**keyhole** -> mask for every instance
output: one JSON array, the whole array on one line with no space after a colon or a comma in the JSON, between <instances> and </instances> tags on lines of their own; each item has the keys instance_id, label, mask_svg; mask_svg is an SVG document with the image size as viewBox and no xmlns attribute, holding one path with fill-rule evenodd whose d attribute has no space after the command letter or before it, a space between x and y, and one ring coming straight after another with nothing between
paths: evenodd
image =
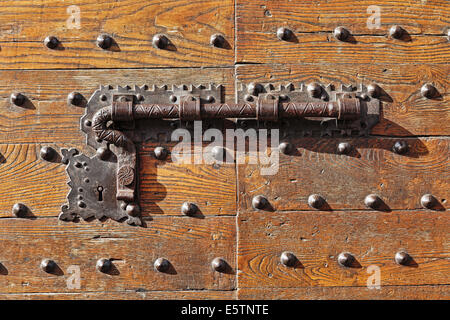
<instances>
[{"instance_id":1,"label":"keyhole","mask_svg":"<svg viewBox=\"0 0 450 320\"><path fill-rule=\"evenodd\" d=\"M98 186L97 188L98 194L98 201L103 201L103 188L102 186Z\"/></svg>"}]
</instances>

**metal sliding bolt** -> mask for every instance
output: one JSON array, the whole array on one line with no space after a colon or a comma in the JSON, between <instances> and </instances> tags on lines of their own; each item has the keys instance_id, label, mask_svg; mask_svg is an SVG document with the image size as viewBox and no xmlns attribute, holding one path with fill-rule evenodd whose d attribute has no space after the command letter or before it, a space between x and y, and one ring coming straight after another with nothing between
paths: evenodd
<instances>
[{"instance_id":1,"label":"metal sliding bolt","mask_svg":"<svg viewBox=\"0 0 450 320\"><path fill-rule=\"evenodd\" d=\"M170 263L167 259L163 258L159 258L154 262L154 266L155 270L159 271L160 272L164 272L168 271L170 267Z\"/></svg>"},{"instance_id":2,"label":"metal sliding bolt","mask_svg":"<svg viewBox=\"0 0 450 320\"><path fill-rule=\"evenodd\" d=\"M252 200L252 204L253 208L257 209L261 209L260 210L265 208L268 206L269 202L265 196L261 195L256 195Z\"/></svg>"},{"instance_id":3,"label":"metal sliding bolt","mask_svg":"<svg viewBox=\"0 0 450 320\"><path fill-rule=\"evenodd\" d=\"M112 45L113 44L113 40L112 37L106 34L100 34L97 38L97 46L105 50L109 49Z\"/></svg>"},{"instance_id":4,"label":"metal sliding bolt","mask_svg":"<svg viewBox=\"0 0 450 320\"><path fill-rule=\"evenodd\" d=\"M223 258L217 258L219 257L215 258L214 258L211 263L211 267L214 268L212 269L218 272L222 272L226 271L227 267L227 263L226 262Z\"/></svg>"},{"instance_id":5,"label":"metal sliding bolt","mask_svg":"<svg viewBox=\"0 0 450 320\"><path fill-rule=\"evenodd\" d=\"M48 36L44 39L44 43L47 48L52 49L56 49L58 46L60 42L57 37L53 36Z\"/></svg>"},{"instance_id":6,"label":"metal sliding bolt","mask_svg":"<svg viewBox=\"0 0 450 320\"><path fill-rule=\"evenodd\" d=\"M75 106L79 106L82 104L83 100L83 96L78 92L72 92L68 95L67 99L68 103Z\"/></svg>"},{"instance_id":7,"label":"metal sliding bolt","mask_svg":"<svg viewBox=\"0 0 450 320\"><path fill-rule=\"evenodd\" d=\"M210 44L214 46L215 47L219 48L223 48L225 44L225 39L222 35L218 34L213 34L210 39Z\"/></svg>"},{"instance_id":8,"label":"metal sliding bolt","mask_svg":"<svg viewBox=\"0 0 450 320\"><path fill-rule=\"evenodd\" d=\"M168 47L169 41L167 37L165 35L161 34L157 34L153 37L152 42L152 43L154 47L160 49L164 49Z\"/></svg>"},{"instance_id":9,"label":"metal sliding bolt","mask_svg":"<svg viewBox=\"0 0 450 320\"><path fill-rule=\"evenodd\" d=\"M279 27L276 33L278 39L284 41L289 41L293 36L293 32L289 29L284 27Z\"/></svg>"},{"instance_id":10,"label":"metal sliding bolt","mask_svg":"<svg viewBox=\"0 0 450 320\"><path fill-rule=\"evenodd\" d=\"M13 215L14 215L17 217L22 217L26 216L26 215L28 211L28 207L21 203L17 203L13 205L12 210Z\"/></svg>"},{"instance_id":11,"label":"metal sliding bolt","mask_svg":"<svg viewBox=\"0 0 450 320\"><path fill-rule=\"evenodd\" d=\"M43 259L40 264L40 268L45 272L47 273L51 273L55 271L56 267L56 263L53 260L49 259Z\"/></svg>"},{"instance_id":12,"label":"metal sliding bolt","mask_svg":"<svg viewBox=\"0 0 450 320\"><path fill-rule=\"evenodd\" d=\"M402 265L406 265L411 261L411 257L410 256L407 252L403 251L400 251L396 253L394 259L397 264Z\"/></svg>"},{"instance_id":13,"label":"metal sliding bolt","mask_svg":"<svg viewBox=\"0 0 450 320\"><path fill-rule=\"evenodd\" d=\"M426 98L429 99L430 99L434 98L437 94L437 90L432 84L426 83L428 84L424 84L421 88L421 95Z\"/></svg>"},{"instance_id":14,"label":"metal sliding bolt","mask_svg":"<svg viewBox=\"0 0 450 320\"><path fill-rule=\"evenodd\" d=\"M350 32L345 28L341 26L334 28L334 32L333 34L336 39L340 41L344 41L348 40L349 36L350 36Z\"/></svg>"},{"instance_id":15,"label":"metal sliding bolt","mask_svg":"<svg viewBox=\"0 0 450 320\"><path fill-rule=\"evenodd\" d=\"M56 156L57 153L56 150L51 147L47 146L45 146L40 149L40 156L43 160L50 161L54 160Z\"/></svg>"},{"instance_id":16,"label":"metal sliding bolt","mask_svg":"<svg viewBox=\"0 0 450 320\"><path fill-rule=\"evenodd\" d=\"M195 214L198 210L198 208L196 204L191 202L184 202L181 207L181 212L186 215L190 216Z\"/></svg>"},{"instance_id":17,"label":"metal sliding bolt","mask_svg":"<svg viewBox=\"0 0 450 320\"><path fill-rule=\"evenodd\" d=\"M106 273L110 271L112 267L112 263L109 259L103 258L102 258L98 260L96 264L96 269L101 272L104 273Z\"/></svg>"},{"instance_id":18,"label":"metal sliding bolt","mask_svg":"<svg viewBox=\"0 0 450 320\"><path fill-rule=\"evenodd\" d=\"M422 206L427 209L432 209L437 203L437 199L431 194L426 194L422 196L420 201Z\"/></svg>"},{"instance_id":19,"label":"metal sliding bolt","mask_svg":"<svg viewBox=\"0 0 450 320\"><path fill-rule=\"evenodd\" d=\"M364 204L369 208L376 209L380 207L382 201L381 200L376 194L369 194L371 195L367 195L364 201Z\"/></svg>"},{"instance_id":20,"label":"metal sliding bolt","mask_svg":"<svg viewBox=\"0 0 450 320\"><path fill-rule=\"evenodd\" d=\"M409 148L408 147L408 143L407 145L406 141L400 140L394 143L392 150L396 153L402 155L402 154L406 154Z\"/></svg>"},{"instance_id":21,"label":"metal sliding bolt","mask_svg":"<svg viewBox=\"0 0 450 320\"><path fill-rule=\"evenodd\" d=\"M350 143L346 142L342 142L338 144L337 150L338 154L349 154L352 148Z\"/></svg>"},{"instance_id":22,"label":"metal sliding bolt","mask_svg":"<svg viewBox=\"0 0 450 320\"><path fill-rule=\"evenodd\" d=\"M322 90L323 90L321 85L315 82L307 85L307 90L310 96L314 98L320 98L321 96Z\"/></svg>"},{"instance_id":23,"label":"metal sliding bolt","mask_svg":"<svg viewBox=\"0 0 450 320\"><path fill-rule=\"evenodd\" d=\"M284 265L288 267L293 267L296 263L297 259L295 255L293 253L289 252L283 252L280 257L280 262Z\"/></svg>"},{"instance_id":24,"label":"metal sliding bolt","mask_svg":"<svg viewBox=\"0 0 450 320\"><path fill-rule=\"evenodd\" d=\"M344 267L351 267L351 266L355 260L354 256L351 253L345 252L338 254L338 264Z\"/></svg>"},{"instance_id":25,"label":"metal sliding bolt","mask_svg":"<svg viewBox=\"0 0 450 320\"><path fill-rule=\"evenodd\" d=\"M22 106L25 102L26 101L26 97L21 93L16 92L11 94L10 99L11 103L12 103L17 106Z\"/></svg>"},{"instance_id":26,"label":"metal sliding bolt","mask_svg":"<svg viewBox=\"0 0 450 320\"><path fill-rule=\"evenodd\" d=\"M401 39L405 33L405 31L402 27L398 25L395 25L390 28L389 33L390 36L395 39Z\"/></svg>"}]
</instances>

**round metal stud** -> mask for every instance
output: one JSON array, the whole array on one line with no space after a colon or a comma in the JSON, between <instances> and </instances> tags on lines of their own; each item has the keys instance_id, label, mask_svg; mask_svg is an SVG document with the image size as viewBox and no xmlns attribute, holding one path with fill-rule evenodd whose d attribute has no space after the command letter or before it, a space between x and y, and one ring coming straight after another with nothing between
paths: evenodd
<instances>
[{"instance_id":1,"label":"round metal stud","mask_svg":"<svg viewBox=\"0 0 450 320\"><path fill-rule=\"evenodd\" d=\"M84 123L84 125L88 127L92 126L92 121L90 120L85 120Z\"/></svg>"},{"instance_id":2,"label":"round metal stud","mask_svg":"<svg viewBox=\"0 0 450 320\"><path fill-rule=\"evenodd\" d=\"M250 83L247 88L247 92L251 95L256 96L263 91L263 88L261 84L257 83Z\"/></svg>"},{"instance_id":3,"label":"round metal stud","mask_svg":"<svg viewBox=\"0 0 450 320\"><path fill-rule=\"evenodd\" d=\"M154 266L155 270L159 271L160 272L166 272L168 271L170 267L170 263L167 259L163 258L159 258L154 262Z\"/></svg>"},{"instance_id":4,"label":"round metal stud","mask_svg":"<svg viewBox=\"0 0 450 320\"><path fill-rule=\"evenodd\" d=\"M252 201L252 205L254 209L260 209L260 210L265 208L268 206L269 202L265 196L261 195L256 195L258 196L253 197Z\"/></svg>"},{"instance_id":5,"label":"round metal stud","mask_svg":"<svg viewBox=\"0 0 450 320\"><path fill-rule=\"evenodd\" d=\"M76 92L71 92L68 96L67 100L69 104L76 106L80 106L81 105L83 101L83 97L80 93Z\"/></svg>"},{"instance_id":6,"label":"round metal stud","mask_svg":"<svg viewBox=\"0 0 450 320\"><path fill-rule=\"evenodd\" d=\"M381 88L376 84L374 83L367 85L367 91L368 95L372 97L372 98L376 98L380 96L381 92Z\"/></svg>"},{"instance_id":7,"label":"round metal stud","mask_svg":"<svg viewBox=\"0 0 450 320\"><path fill-rule=\"evenodd\" d=\"M336 39L340 41L344 41L348 40L349 36L350 36L350 32L345 28L341 26L334 28L334 34L333 34Z\"/></svg>"},{"instance_id":8,"label":"round metal stud","mask_svg":"<svg viewBox=\"0 0 450 320\"><path fill-rule=\"evenodd\" d=\"M429 99L430 99L434 98L437 94L437 90L432 84L426 83L428 84L424 84L421 88L421 95L426 98Z\"/></svg>"},{"instance_id":9,"label":"round metal stud","mask_svg":"<svg viewBox=\"0 0 450 320\"><path fill-rule=\"evenodd\" d=\"M139 215L141 211L139 205L137 204L128 204L125 209L127 214L133 217L135 217Z\"/></svg>"},{"instance_id":10,"label":"round metal stud","mask_svg":"<svg viewBox=\"0 0 450 320\"><path fill-rule=\"evenodd\" d=\"M288 41L292 38L293 34L293 33L290 29L283 27L281 27L277 29L277 33L276 34L278 39L284 41Z\"/></svg>"},{"instance_id":11,"label":"round metal stud","mask_svg":"<svg viewBox=\"0 0 450 320\"><path fill-rule=\"evenodd\" d=\"M437 199L431 194L426 194L422 196L420 201L423 208L429 209L433 209L433 208L437 203Z\"/></svg>"},{"instance_id":12,"label":"round metal stud","mask_svg":"<svg viewBox=\"0 0 450 320\"><path fill-rule=\"evenodd\" d=\"M112 47L113 41L112 37L106 34L100 34L97 38L97 46L101 48L102 49L106 50Z\"/></svg>"},{"instance_id":13,"label":"round metal stud","mask_svg":"<svg viewBox=\"0 0 450 320\"><path fill-rule=\"evenodd\" d=\"M382 201L381 200L376 194L370 194L365 197L364 204L369 208L376 209L380 207Z\"/></svg>"},{"instance_id":14,"label":"round metal stud","mask_svg":"<svg viewBox=\"0 0 450 320\"><path fill-rule=\"evenodd\" d=\"M409 254L407 252L403 251L400 251L396 253L394 259L397 264L402 265L408 265L408 264L411 260L411 258Z\"/></svg>"},{"instance_id":15,"label":"round metal stud","mask_svg":"<svg viewBox=\"0 0 450 320\"><path fill-rule=\"evenodd\" d=\"M191 202L184 202L181 207L181 212L186 215L190 216L195 214L198 210L198 208L196 204Z\"/></svg>"},{"instance_id":16,"label":"round metal stud","mask_svg":"<svg viewBox=\"0 0 450 320\"><path fill-rule=\"evenodd\" d=\"M406 154L409 148L408 147L408 143L407 145L406 141L400 140L394 143L392 150L396 153L401 155Z\"/></svg>"},{"instance_id":17,"label":"round metal stud","mask_svg":"<svg viewBox=\"0 0 450 320\"><path fill-rule=\"evenodd\" d=\"M218 34L213 34L210 39L210 44L214 46L215 47L219 48L223 48L225 44L225 39L222 35Z\"/></svg>"},{"instance_id":18,"label":"round metal stud","mask_svg":"<svg viewBox=\"0 0 450 320\"><path fill-rule=\"evenodd\" d=\"M214 159L218 161L223 161L225 153L225 149L223 147L219 146L214 146L211 150L211 154Z\"/></svg>"},{"instance_id":19,"label":"round metal stud","mask_svg":"<svg viewBox=\"0 0 450 320\"><path fill-rule=\"evenodd\" d=\"M57 265L56 264L53 260L49 259L43 259L40 264L40 268L45 272L47 273L51 273L55 271Z\"/></svg>"},{"instance_id":20,"label":"round metal stud","mask_svg":"<svg viewBox=\"0 0 450 320\"><path fill-rule=\"evenodd\" d=\"M338 144L337 149L337 153L340 154L349 154L351 151L352 147L350 143L346 142L342 142Z\"/></svg>"},{"instance_id":21,"label":"round metal stud","mask_svg":"<svg viewBox=\"0 0 450 320\"><path fill-rule=\"evenodd\" d=\"M22 217L26 216L28 212L28 207L21 203L17 203L13 205L12 210L13 215L14 215L17 217Z\"/></svg>"},{"instance_id":22,"label":"round metal stud","mask_svg":"<svg viewBox=\"0 0 450 320\"><path fill-rule=\"evenodd\" d=\"M320 98L321 96L322 90L323 90L321 85L315 82L307 85L307 90L310 96L314 98Z\"/></svg>"},{"instance_id":23,"label":"round metal stud","mask_svg":"<svg viewBox=\"0 0 450 320\"><path fill-rule=\"evenodd\" d=\"M318 209L319 209L324 205L325 201L320 195L316 194L313 194L308 197L308 204L311 208Z\"/></svg>"},{"instance_id":24,"label":"round metal stud","mask_svg":"<svg viewBox=\"0 0 450 320\"><path fill-rule=\"evenodd\" d=\"M337 260L339 265L345 267L351 267L351 266L355 260L354 256L351 253L345 252L339 254Z\"/></svg>"},{"instance_id":25,"label":"round metal stud","mask_svg":"<svg viewBox=\"0 0 450 320\"><path fill-rule=\"evenodd\" d=\"M281 142L279 146L279 151L283 153L284 154L288 155L293 153L294 149L293 145L291 143L287 142Z\"/></svg>"},{"instance_id":26,"label":"round metal stud","mask_svg":"<svg viewBox=\"0 0 450 320\"><path fill-rule=\"evenodd\" d=\"M168 47L169 41L167 37L165 35L161 34L156 34L153 38L152 43L154 47L160 49L164 49Z\"/></svg>"},{"instance_id":27,"label":"round metal stud","mask_svg":"<svg viewBox=\"0 0 450 320\"><path fill-rule=\"evenodd\" d=\"M283 252L280 257L280 262L284 265L288 267L292 267L295 266L297 259L295 255L293 253L289 252Z\"/></svg>"},{"instance_id":28,"label":"round metal stud","mask_svg":"<svg viewBox=\"0 0 450 320\"><path fill-rule=\"evenodd\" d=\"M218 272L222 272L226 271L227 265L226 261L222 258L217 258L219 257L212 259L211 265L213 269L214 270Z\"/></svg>"},{"instance_id":29,"label":"round metal stud","mask_svg":"<svg viewBox=\"0 0 450 320\"><path fill-rule=\"evenodd\" d=\"M56 156L57 152L53 148L48 146L45 146L40 149L40 156L43 160L50 161L54 160Z\"/></svg>"},{"instance_id":30,"label":"round metal stud","mask_svg":"<svg viewBox=\"0 0 450 320\"><path fill-rule=\"evenodd\" d=\"M97 156L102 160L106 160L110 157L111 153L111 151L106 147L99 147L96 152Z\"/></svg>"},{"instance_id":31,"label":"round metal stud","mask_svg":"<svg viewBox=\"0 0 450 320\"><path fill-rule=\"evenodd\" d=\"M112 262L108 259L104 258L102 258L98 260L96 264L96 269L99 271L103 273L107 273L111 270L112 266Z\"/></svg>"},{"instance_id":32,"label":"round metal stud","mask_svg":"<svg viewBox=\"0 0 450 320\"><path fill-rule=\"evenodd\" d=\"M155 158L159 160L163 160L167 158L169 152L168 152L167 148L160 146L154 149Z\"/></svg>"},{"instance_id":33,"label":"round metal stud","mask_svg":"<svg viewBox=\"0 0 450 320\"><path fill-rule=\"evenodd\" d=\"M22 106L25 102L26 101L26 97L21 93L16 92L11 94L10 99L11 103L12 103L17 106Z\"/></svg>"},{"instance_id":34,"label":"round metal stud","mask_svg":"<svg viewBox=\"0 0 450 320\"><path fill-rule=\"evenodd\" d=\"M44 41L45 46L50 49L56 49L58 46L60 42L59 41L55 36L47 36Z\"/></svg>"},{"instance_id":35,"label":"round metal stud","mask_svg":"<svg viewBox=\"0 0 450 320\"><path fill-rule=\"evenodd\" d=\"M401 39L403 36L405 32L405 31L402 27L398 25L395 25L390 28L389 33L390 36L395 39Z\"/></svg>"}]
</instances>

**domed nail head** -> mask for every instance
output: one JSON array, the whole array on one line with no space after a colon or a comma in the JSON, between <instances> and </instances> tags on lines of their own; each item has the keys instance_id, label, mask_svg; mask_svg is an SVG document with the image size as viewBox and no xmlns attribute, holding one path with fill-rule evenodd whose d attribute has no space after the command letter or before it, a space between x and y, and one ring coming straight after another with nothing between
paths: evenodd
<instances>
[{"instance_id":1,"label":"domed nail head","mask_svg":"<svg viewBox=\"0 0 450 320\"><path fill-rule=\"evenodd\" d=\"M336 28L335 29L333 34L336 39L340 41L344 41L348 40L349 36L350 36L350 32L345 28L341 26Z\"/></svg>"},{"instance_id":2,"label":"domed nail head","mask_svg":"<svg viewBox=\"0 0 450 320\"><path fill-rule=\"evenodd\" d=\"M381 199L376 195L375 194L371 194L367 196L366 197L364 201L365 206L372 209L376 209L380 207L381 203Z\"/></svg>"},{"instance_id":3,"label":"domed nail head","mask_svg":"<svg viewBox=\"0 0 450 320\"><path fill-rule=\"evenodd\" d=\"M154 151L155 157L156 159L161 160L165 160L167 157L169 152L168 152L167 148L163 147L159 146L161 147L156 147Z\"/></svg>"},{"instance_id":4,"label":"domed nail head","mask_svg":"<svg viewBox=\"0 0 450 320\"><path fill-rule=\"evenodd\" d=\"M47 161L51 161L55 159L57 154L56 150L48 146L45 146L40 149L40 156L43 160Z\"/></svg>"},{"instance_id":5,"label":"domed nail head","mask_svg":"<svg viewBox=\"0 0 450 320\"><path fill-rule=\"evenodd\" d=\"M431 84L424 84L421 88L421 95L426 98L429 99L431 99L437 96L437 89Z\"/></svg>"},{"instance_id":6,"label":"domed nail head","mask_svg":"<svg viewBox=\"0 0 450 320\"><path fill-rule=\"evenodd\" d=\"M210 44L214 46L215 47L219 48L223 48L225 44L225 39L222 35L218 34L213 34L210 39Z\"/></svg>"},{"instance_id":7,"label":"domed nail head","mask_svg":"<svg viewBox=\"0 0 450 320\"><path fill-rule=\"evenodd\" d=\"M44 39L44 43L47 48L52 49L56 49L58 46L60 42L59 41L55 36L48 36Z\"/></svg>"},{"instance_id":8,"label":"domed nail head","mask_svg":"<svg viewBox=\"0 0 450 320\"><path fill-rule=\"evenodd\" d=\"M106 160L110 157L111 153L111 151L106 147L99 147L96 152L98 158L104 161L105 160Z\"/></svg>"},{"instance_id":9,"label":"domed nail head","mask_svg":"<svg viewBox=\"0 0 450 320\"><path fill-rule=\"evenodd\" d=\"M278 39L284 41L288 41L293 37L293 33L290 29L283 27L281 27L277 29L277 33L276 34Z\"/></svg>"},{"instance_id":10,"label":"domed nail head","mask_svg":"<svg viewBox=\"0 0 450 320\"><path fill-rule=\"evenodd\" d=\"M18 92L15 92L11 94L10 99L11 103L12 103L17 106L23 106L26 100L26 98L23 94Z\"/></svg>"},{"instance_id":11,"label":"domed nail head","mask_svg":"<svg viewBox=\"0 0 450 320\"><path fill-rule=\"evenodd\" d=\"M351 146L350 143L346 142L342 142L338 144L337 150L338 154L343 154L347 155L350 154L351 150Z\"/></svg>"},{"instance_id":12,"label":"domed nail head","mask_svg":"<svg viewBox=\"0 0 450 320\"><path fill-rule=\"evenodd\" d=\"M68 104L76 106L81 106L81 105L83 101L83 97L80 93L76 92L72 92L68 95L67 102L68 100Z\"/></svg>"},{"instance_id":13,"label":"domed nail head","mask_svg":"<svg viewBox=\"0 0 450 320\"><path fill-rule=\"evenodd\" d=\"M105 50L106 50L112 47L113 41L112 37L106 34L100 34L97 38L97 46L102 49Z\"/></svg>"},{"instance_id":14,"label":"domed nail head","mask_svg":"<svg viewBox=\"0 0 450 320\"><path fill-rule=\"evenodd\" d=\"M314 82L307 85L307 91L311 97L316 98L320 98L321 96L322 90L323 90L321 85L317 83Z\"/></svg>"},{"instance_id":15,"label":"domed nail head","mask_svg":"<svg viewBox=\"0 0 450 320\"><path fill-rule=\"evenodd\" d=\"M160 272L166 272L168 271L170 267L170 263L167 259L163 258L159 258L154 262L154 266L155 270L159 271Z\"/></svg>"},{"instance_id":16,"label":"domed nail head","mask_svg":"<svg viewBox=\"0 0 450 320\"><path fill-rule=\"evenodd\" d=\"M126 213L130 216L135 217L139 215L141 211L139 205L137 204L128 204L126 207Z\"/></svg>"},{"instance_id":17,"label":"domed nail head","mask_svg":"<svg viewBox=\"0 0 450 320\"><path fill-rule=\"evenodd\" d=\"M198 209L197 205L191 202L184 202L181 207L181 212L185 215L191 216L196 214L198 210Z\"/></svg>"},{"instance_id":18,"label":"domed nail head","mask_svg":"<svg viewBox=\"0 0 450 320\"><path fill-rule=\"evenodd\" d=\"M13 205L12 210L13 215L20 218L23 217L24 217L27 215L28 209L28 207L21 203L17 203Z\"/></svg>"},{"instance_id":19,"label":"domed nail head","mask_svg":"<svg viewBox=\"0 0 450 320\"><path fill-rule=\"evenodd\" d=\"M343 267L351 267L355 260L354 256L351 254L347 252L343 252L338 255L338 264Z\"/></svg>"},{"instance_id":20,"label":"domed nail head","mask_svg":"<svg viewBox=\"0 0 450 320\"><path fill-rule=\"evenodd\" d=\"M293 253L289 252L283 252L280 257L280 262L284 265L288 267L294 267L297 260L296 256Z\"/></svg>"},{"instance_id":21,"label":"domed nail head","mask_svg":"<svg viewBox=\"0 0 450 320\"><path fill-rule=\"evenodd\" d=\"M161 34L157 34L153 37L152 42L153 46L158 49L166 49L169 43L169 42L168 38L165 35Z\"/></svg>"},{"instance_id":22,"label":"domed nail head","mask_svg":"<svg viewBox=\"0 0 450 320\"><path fill-rule=\"evenodd\" d=\"M408 253L407 253L403 251L400 251L396 253L394 259L397 264L402 265L408 265L408 264L411 260L411 258Z\"/></svg>"},{"instance_id":23,"label":"domed nail head","mask_svg":"<svg viewBox=\"0 0 450 320\"><path fill-rule=\"evenodd\" d=\"M266 197L265 197L262 195L256 195L252 200L252 205L254 209L258 209L261 210L267 207L269 203L269 202Z\"/></svg>"},{"instance_id":24,"label":"domed nail head","mask_svg":"<svg viewBox=\"0 0 450 320\"><path fill-rule=\"evenodd\" d=\"M112 262L108 259L104 258L102 258L97 261L96 266L97 270L103 273L107 273L111 270L112 266Z\"/></svg>"},{"instance_id":25,"label":"domed nail head","mask_svg":"<svg viewBox=\"0 0 450 320\"><path fill-rule=\"evenodd\" d=\"M282 153L286 155L292 154L294 150L294 148L292 144L288 142L282 142L279 146L279 151Z\"/></svg>"},{"instance_id":26,"label":"domed nail head","mask_svg":"<svg viewBox=\"0 0 450 320\"><path fill-rule=\"evenodd\" d=\"M390 28L389 33L390 36L395 39L400 39L404 36L405 32L405 31L402 27L398 25L395 25Z\"/></svg>"},{"instance_id":27,"label":"domed nail head","mask_svg":"<svg viewBox=\"0 0 450 320\"><path fill-rule=\"evenodd\" d=\"M377 84L373 83L367 86L367 92L369 96L373 98L377 98L380 97L381 93L381 89Z\"/></svg>"},{"instance_id":28,"label":"domed nail head","mask_svg":"<svg viewBox=\"0 0 450 320\"><path fill-rule=\"evenodd\" d=\"M56 267L56 263L53 260L49 259L43 259L41 262L40 266L41 270L42 270L47 273L51 273L55 271Z\"/></svg>"},{"instance_id":29,"label":"domed nail head","mask_svg":"<svg viewBox=\"0 0 450 320\"><path fill-rule=\"evenodd\" d=\"M400 140L401 141L396 141L393 146L393 148L392 148L394 152L400 155L402 155L406 154L409 148L408 147L408 143L407 145L406 141Z\"/></svg>"},{"instance_id":30,"label":"domed nail head","mask_svg":"<svg viewBox=\"0 0 450 320\"><path fill-rule=\"evenodd\" d=\"M317 194L313 194L308 197L308 205L312 208L316 209L320 209L324 204L325 202L323 198L319 195Z\"/></svg>"},{"instance_id":31,"label":"domed nail head","mask_svg":"<svg viewBox=\"0 0 450 320\"><path fill-rule=\"evenodd\" d=\"M218 272L222 272L226 271L227 265L226 261L222 258L216 258L212 260L211 265L213 269L214 270Z\"/></svg>"},{"instance_id":32,"label":"domed nail head","mask_svg":"<svg viewBox=\"0 0 450 320\"><path fill-rule=\"evenodd\" d=\"M423 208L428 209L433 209L436 204L437 204L437 200L433 195L429 194L426 194L422 196L420 201Z\"/></svg>"}]
</instances>

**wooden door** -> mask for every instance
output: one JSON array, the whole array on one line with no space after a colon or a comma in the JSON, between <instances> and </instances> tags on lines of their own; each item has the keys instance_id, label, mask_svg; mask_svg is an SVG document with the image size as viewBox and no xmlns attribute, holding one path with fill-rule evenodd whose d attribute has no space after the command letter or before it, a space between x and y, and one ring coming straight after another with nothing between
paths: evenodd
<instances>
[{"instance_id":1,"label":"wooden door","mask_svg":"<svg viewBox=\"0 0 450 320\"><path fill-rule=\"evenodd\" d=\"M0 299L449 299L450 253L448 207L450 185L449 168L450 105L449 101L450 9L449 1L364 1L210 0L188 1L74 0L69 3L54 0L36 1L4 1L0 7L0 195L0 244ZM174 147L162 137L137 142L139 166L139 197L143 226L133 226L109 219L68 222L58 218L71 187L60 150L75 148L90 157L97 151L87 144L79 123L86 107L68 102L68 94L78 91L86 102L100 86L157 86L222 84L224 102L240 100L238 91L251 83L281 85L314 82L326 85L359 87L377 84L382 105L380 120L366 136L290 136L287 141L296 151L290 154L280 153L278 173L270 176L260 175L258 164L183 164L155 158L154 151L157 146ZM196 203L201 214L187 217L179 210L185 201ZM309 196L318 193L327 204L318 211L307 204ZM383 203L382 209L367 208L364 198L375 193ZM270 210L253 208L252 199L262 194L270 204ZM228 265L226 272L219 272L210 267L214 258L222 258ZM355 259L351 267L338 264L339 254L349 252ZM170 260L170 269L160 272L153 266L158 257ZM113 263L109 272L100 272L95 266L102 257ZM58 154L49 161L42 158L42 147L52 147ZM407 252L410 258L405 266L395 262L396 252ZM286 251L296 256L296 263L286 266L280 259ZM155 47L154 36L162 33L169 42L162 48ZM352 152L338 155L337 148L341 142L349 142ZM40 267L45 258L57 263L50 273ZM103 49L96 40L104 33L113 41ZM433 194L434 204L428 209L420 199L426 194ZM332 33L340 25L350 32L346 39ZM212 35L221 34L225 41L219 45L210 44ZM276 37L281 27L291 30L288 37ZM54 47L44 41L51 35L58 39ZM406 152L395 150L396 143L406 143ZM396 33L389 33L394 25L402 26Z\"/></svg>"}]
</instances>

